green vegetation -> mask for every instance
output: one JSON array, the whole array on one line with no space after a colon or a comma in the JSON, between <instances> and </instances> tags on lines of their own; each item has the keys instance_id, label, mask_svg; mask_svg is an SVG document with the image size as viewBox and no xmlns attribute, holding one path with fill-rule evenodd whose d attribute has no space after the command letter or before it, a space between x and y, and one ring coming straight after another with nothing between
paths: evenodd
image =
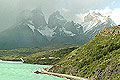
<instances>
[{"instance_id":1,"label":"green vegetation","mask_svg":"<svg viewBox=\"0 0 120 80\"><path fill-rule=\"evenodd\" d=\"M73 51L62 60L60 61L50 69L51 72L55 72L64 74L68 74L76 76L84 77L89 78L92 80L120 80L120 35L118 34L110 36L106 36L101 35L97 36L92 40L86 44ZM116 29L115 27L114 29Z\"/></svg>"},{"instance_id":2,"label":"green vegetation","mask_svg":"<svg viewBox=\"0 0 120 80\"><path fill-rule=\"evenodd\" d=\"M25 58L24 56L25 63L36 64L47 65L51 65L55 64L60 60L61 60L70 53L77 48L79 47L72 47L68 48L60 49L47 51L43 52L40 52L26 56Z\"/></svg>"},{"instance_id":3,"label":"green vegetation","mask_svg":"<svg viewBox=\"0 0 120 80\"><path fill-rule=\"evenodd\" d=\"M39 56L39 52L41 55L43 52L43 56L45 52L46 53L45 51L48 51L53 50L53 51L57 49L64 48L68 48L72 46L77 46L69 43L54 43L56 44L52 44L44 47L37 48L39 47L33 48L21 48L9 50L0 50L0 58L1 60L10 61L22 61L19 59L24 57L28 58L27 61L29 58L25 56L29 56L30 55L31 57L31 54L36 53L35 56L36 54L36 58L38 54ZM32 63L36 63L38 62L34 62ZM28 60L27 62L29 62Z\"/></svg>"},{"instance_id":4,"label":"green vegetation","mask_svg":"<svg viewBox=\"0 0 120 80\"><path fill-rule=\"evenodd\" d=\"M41 50L38 48L19 48L19 49L5 50L0 50L0 59L5 60L15 61L19 61L21 57L23 57L33 53L39 52Z\"/></svg>"}]
</instances>

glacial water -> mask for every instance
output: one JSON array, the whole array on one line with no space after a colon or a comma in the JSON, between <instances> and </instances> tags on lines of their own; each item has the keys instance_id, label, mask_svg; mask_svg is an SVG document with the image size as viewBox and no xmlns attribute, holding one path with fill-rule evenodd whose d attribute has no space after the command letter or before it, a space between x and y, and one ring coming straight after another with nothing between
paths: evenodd
<instances>
[{"instance_id":1,"label":"glacial water","mask_svg":"<svg viewBox=\"0 0 120 80\"><path fill-rule=\"evenodd\" d=\"M33 72L37 70L42 70L44 68L49 67L51 66L43 65L38 65L28 64L24 64L20 62L16 62L6 61L0 61L0 80L68 80L64 78L61 78L57 77L44 74L34 74Z\"/></svg>"}]
</instances>

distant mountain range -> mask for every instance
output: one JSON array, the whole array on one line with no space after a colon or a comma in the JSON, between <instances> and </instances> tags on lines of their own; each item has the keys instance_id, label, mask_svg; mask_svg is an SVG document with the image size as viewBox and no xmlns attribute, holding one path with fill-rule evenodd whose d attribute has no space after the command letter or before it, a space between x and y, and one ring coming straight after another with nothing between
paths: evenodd
<instances>
[{"instance_id":1,"label":"distant mountain range","mask_svg":"<svg viewBox=\"0 0 120 80\"><path fill-rule=\"evenodd\" d=\"M100 12L93 11L89 12L84 15L83 14L84 22L80 23L75 23L74 21L70 21L65 19L64 16L61 15L59 11L57 11L50 15L48 19L48 23L45 19L45 17L41 9L42 8L37 8L31 11L29 10L22 11L19 17L18 15L17 21L13 26L8 29L4 31L0 32L0 49L11 49L16 48L33 47L40 47L55 43L68 42L70 43L83 45L84 44L91 40L99 31L107 27L109 27L115 25L116 25L109 16L104 16L99 13Z\"/></svg>"}]
</instances>

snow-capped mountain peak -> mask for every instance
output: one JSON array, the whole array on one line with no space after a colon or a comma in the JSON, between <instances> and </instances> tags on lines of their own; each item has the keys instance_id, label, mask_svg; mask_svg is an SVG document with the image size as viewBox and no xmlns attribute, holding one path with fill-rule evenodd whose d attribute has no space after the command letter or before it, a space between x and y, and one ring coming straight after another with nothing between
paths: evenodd
<instances>
[{"instance_id":1,"label":"snow-capped mountain peak","mask_svg":"<svg viewBox=\"0 0 120 80\"><path fill-rule=\"evenodd\" d=\"M44 16L43 12L42 11L41 7L39 7L33 10L32 11L33 14Z\"/></svg>"},{"instance_id":2,"label":"snow-capped mountain peak","mask_svg":"<svg viewBox=\"0 0 120 80\"><path fill-rule=\"evenodd\" d=\"M65 18L61 15L59 11L57 11L52 14L56 19L61 20L65 20Z\"/></svg>"},{"instance_id":3,"label":"snow-capped mountain peak","mask_svg":"<svg viewBox=\"0 0 120 80\"><path fill-rule=\"evenodd\" d=\"M49 38L49 37L53 37L54 33L55 35L54 29L51 29L47 26L42 29L38 28L37 30L43 35Z\"/></svg>"},{"instance_id":4,"label":"snow-capped mountain peak","mask_svg":"<svg viewBox=\"0 0 120 80\"><path fill-rule=\"evenodd\" d=\"M68 21L61 15L59 11L57 11L55 12L49 16L48 23L48 27L50 28L54 28L57 27L55 26L60 27Z\"/></svg>"},{"instance_id":5,"label":"snow-capped mountain peak","mask_svg":"<svg viewBox=\"0 0 120 80\"><path fill-rule=\"evenodd\" d=\"M106 20L109 16L103 16L100 12L96 11L91 11L89 12L83 16L84 18L84 22L88 22L92 21L95 22L93 21L97 22L102 21L100 22L105 22Z\"/></svg>"},{"instance_id":6,"label":"snow-capped mountain peak","mask_svg":"<svg viewBox=\"0 0 120 80\"><path fill-rule=\"evenodd\" d=\"M82 15L82 16L84 20L82 24L84 29L84 33L85 32L92 29L93 28L98 27L99 26L100 27L99 25L110 23L110 25L107 26L109 27L111 25L115 25L115 24L112 20L108 15L101 15L103 14L99 11L97 10L93 10L87 13L83 14ZM110 22L110 21L111 21L112 22Z\"/></svg>"}]
</instances>

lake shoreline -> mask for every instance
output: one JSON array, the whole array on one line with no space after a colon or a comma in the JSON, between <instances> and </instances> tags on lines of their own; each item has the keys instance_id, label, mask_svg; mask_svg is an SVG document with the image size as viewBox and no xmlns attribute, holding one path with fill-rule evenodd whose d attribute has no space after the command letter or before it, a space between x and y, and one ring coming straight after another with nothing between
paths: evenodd
<instances>
[{"instance_id":1,"label":"lake shoreline","mask_svg":"<svg viewBox=\"0 0 120 80\"><path fill-rule=\"evenodd\" d=\"M66 78L72 80L89 80L89 79L75 76L65 74L61 74L57 73L49 72L49 70L51 67L47 68L43 68L43 70L39 71L38 70L33 73L40 74L44 74L51 75L62 78Z\"/></svg>"},{"instance_id":2,"label":"lake shoreline","mask_svg":"<svg viewBox=\"0 0 120 80\"><path fill-rule=\"evenodd\" d=\"M40 74L44 74L51 75L62 78L66 78L72 80L90 80L85 78L74 76L69 75L65 74L62 74L49 72L44 70L45 71L36 71L33 73Z\"/></svg>"},{"instance_id":3,"label":"lake shoreline","mask_svg":"<svg viewBox=\"0 0 120 80\"><path fill-rule=\"evenodd\" d=\"M33 73L40 74L44 74L51 75L62 78L66 78L72 80L90 80L85 78L74 76L69 75L65 74L62 74L50 72L49 71L50 68L53 67L53 65L48 65L50 66L52 67L45 68L42 69L44 70L38 71L38 70L33 72ZM30 63L25 63L21 61L15 61L15 63L18 62L24 64L28 64ZM2 62L12 62L10 61L6 60L8 61L2 60L0 60ZM41 65L39 64L34 64L37 65ZM13 62L14 62L14 61L13 60Z\"/></svg>"}]
</instances>

